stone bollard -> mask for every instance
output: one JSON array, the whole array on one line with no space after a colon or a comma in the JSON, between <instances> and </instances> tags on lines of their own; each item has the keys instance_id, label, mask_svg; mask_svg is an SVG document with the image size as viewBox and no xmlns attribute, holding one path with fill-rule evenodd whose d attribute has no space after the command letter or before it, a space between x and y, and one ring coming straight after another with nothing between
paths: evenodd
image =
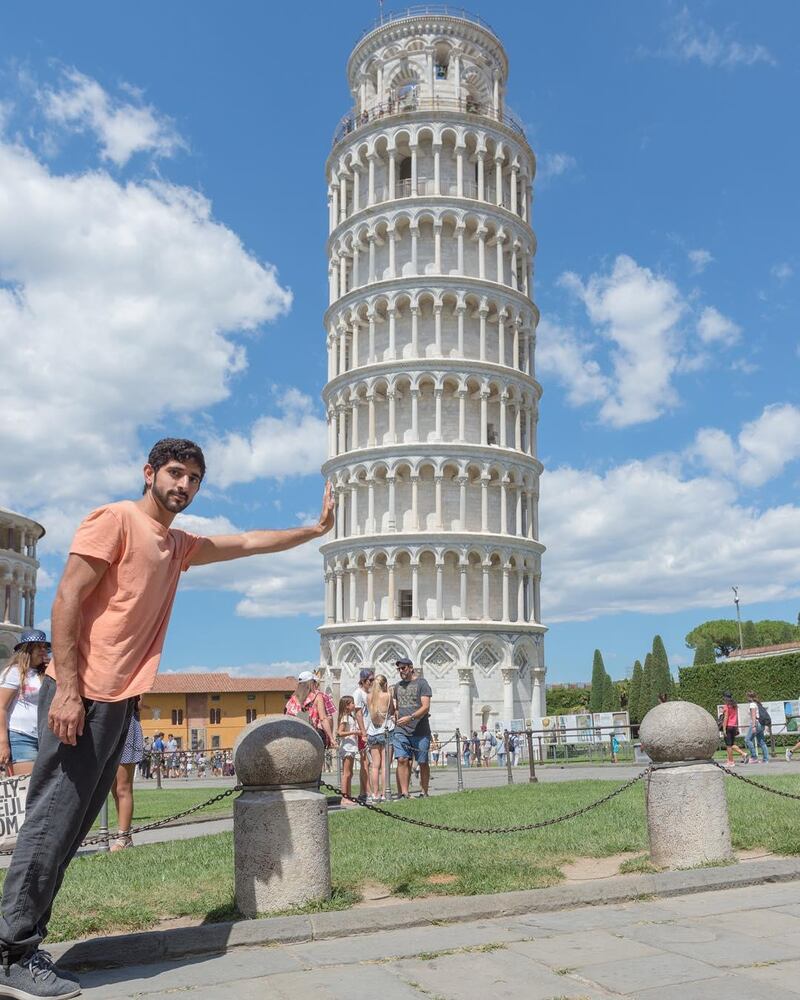
<instances>
[{"instance_id":1,"label":"stone bollard","mask_svg":"<svg viewBox=\"0 0 800 1000\"><path fill-rule=\"evenodd\" d=\"M250 724L241 732L234 746L234 760L237 777L244 788L234 804L235 903L243 916L255 918L258 914L331 897L331 884L327 800L318 788L324 760L324 746L314 729L302 720L285 715L271 715Z\"/></svg>"},{"instance_id":2,"label":"stone bollard","mask_svg":"<svg viewBox=\"0 0 800 1000\"><path fill-rule=\"evenodd\" d=\"M648 712L640 727L641 745L655 765L668 765L654 770L646 779L646 808L651 861L658 867L680 869L733 858L732 852L724 772L709 762L718 746L718 727L713 717L700 706L685 701L672 701L658 705Z\"/></svg>"}]
</instances>

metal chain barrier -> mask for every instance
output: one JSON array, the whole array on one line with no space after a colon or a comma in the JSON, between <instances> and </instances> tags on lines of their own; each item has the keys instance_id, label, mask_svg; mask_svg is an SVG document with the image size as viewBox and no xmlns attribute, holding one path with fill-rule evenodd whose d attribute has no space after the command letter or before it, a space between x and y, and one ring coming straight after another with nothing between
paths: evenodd
<instances>
[{"instance_id":1,"label":"metal chain barrier","mask_svg":"<svg viewBox=\"0 0 800 1000\"><path fill-rule=\"evenodd\" d=\"M582 807L560 816L532 823L505 827L471 828L438 824L402 815L378 806L361 801L355 797L345 795L341 789L326 782L320 784L341 797L371 811L394 820L419 827L445 832L477 835L508 834L540 830L583 815L615 798L651 773L652 768L648 767L636 776L606 795Z\"/></svg>"},{"instance_id":2,"label":"metal chain barrier","mask_svg":"<svg viewBox=\"0 0 800 1000\"><path fill-rule=\"evenodd\" d=\"M243 785L239 784L227 789L204 802L195 805L178 813L150 823L132 827L129 834L132 835L157 829L225 799L243 789ZM108 838L96 836L82 841L81 847L93 846L106 843ZM13 849L0 850L0 856L9 856L13 854Z\"/></svg>"},{"instance_id":3,"label":"metal chain barrier","mask_svg":"<svg viewBox=\"0 0 800 1000\"><path fill-rule=\"evenodd\" d=\"M794 800L800 801L800 794L794 793L771 787L753 779L745 776L732 770L725 765L715 761L709 761L712 763L726 774L744 783L778 796Z\"/></svg>"}]
</instances>

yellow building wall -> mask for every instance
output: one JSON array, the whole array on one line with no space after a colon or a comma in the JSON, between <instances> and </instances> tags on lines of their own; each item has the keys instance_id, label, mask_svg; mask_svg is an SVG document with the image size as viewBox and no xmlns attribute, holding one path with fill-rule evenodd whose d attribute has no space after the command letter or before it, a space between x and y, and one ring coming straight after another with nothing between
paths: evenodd
<instances>
[{"instance_id":1,"label":"yellow building wall","mask_svg":"<svg viewBox=\"0 0 800 1000\"><path fill-rule=\"evenodd\" d=\"M256 692L253 699L248 698L247 692L219 693L219 700L214 700L214 693L206 695L208 709L203 727L206 734L205 749L212 749L214 737L218 735L220 748L231 748L239 734L247 723L247 709L256 710L256 718L261 718L268 714L282 714L290 691L285 692ZM141 722L144 736L152 739L156 732L163 731L167 736L170 732L180 740L182 748L190 748L190 729L187 710L187 699L185 694L159 694L149 693L142 698ZM183 724L173 726L172 713L176 710L183 711ZM210 722L212 709L221 709L221 719L219 724Z\"/></svg>"},{"instance_id":2,"label":"yellow building wall","mask_svg":"<svg viewBox=\"0 0 800 1000\"><path fill-rule=\"evenodd\" d=\"M163 730L166 737L170 732L182 740L182 746L186 747L188 738L188 728L186 716L186 694L162 694L148 693L142 697L140 717L144 736L152 739L156 733ZM172 725L172 710L179 710L183 712L183 725Z\"/></svg>"}]
</instances>

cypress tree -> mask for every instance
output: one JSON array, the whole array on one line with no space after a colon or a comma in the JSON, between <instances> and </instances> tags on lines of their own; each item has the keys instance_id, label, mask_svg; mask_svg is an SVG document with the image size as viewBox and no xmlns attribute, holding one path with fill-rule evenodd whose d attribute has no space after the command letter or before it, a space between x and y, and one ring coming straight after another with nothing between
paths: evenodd
<instances>
[{"instance_id":1,"label":"cypress tree","mask_svg":"<svg viewBox=\"0 0 800 1000\"><path fill-rule=\"evenodd\" d=\"M605 690L605 683L606 673L601 652L597 648L594 652L590 700L588 709L592 712L598 712L603 710L602 707Z\"/></svg>"},{"instance_id":2,"label":"cypress tree","mask_svg":"<svg viewBox=\"0 0 800 1000\"><path fill-rule=\"evenodd\" d=\"M673 683L666 651L661 635L655 635L653 642L652 654L653 660L653 671L650 696L650 708L657 704L659 695L663 694L669 697L672 693Z\"/></svg>"},{"instance_id":3,"label":"cypress tree","mask_svg":"<svg viewBox=\"0 0 800 1000\"><path fill-rule=\"evenodd\" d=\"M616 689L611 677L605 672L603 692L603 698L601 712L609 712L614 711L614 705Z\"/></svg>"},{"instance_id":4,"label":"cypress tree","mask_svg":"<svg viewBox=\"0 0 800 1000\"><path fill-rule=\"evenodd\" d=\"M629 689L628 702L628 710L631 722L639 723L640 719L638 714L639 710L640 697L642 686L642 666L639 660L635 660Z\"/></svg>"},{"instance_id":5,"label":"cypress tree","mask_svg":"<svg viewBox=\"0 0 800 1000\"><path fill-rule=\"evenodd\" d=\"M653 672L653 662L652 654L648 652L645 658L639 702L638 714L640 724L646 714L652 706L651 701L651 695Z\"/></svg>"}]
</instances>

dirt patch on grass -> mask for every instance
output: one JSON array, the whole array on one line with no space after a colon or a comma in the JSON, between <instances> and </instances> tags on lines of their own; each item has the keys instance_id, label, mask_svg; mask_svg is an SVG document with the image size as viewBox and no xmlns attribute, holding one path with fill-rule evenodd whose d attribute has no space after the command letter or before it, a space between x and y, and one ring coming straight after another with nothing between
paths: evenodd
<instances>
[{"instance_id":1,"label":"dirt patch on grass","mask_svg":"<svg viewBox=\"0 0 800 1000\"><path fill-rule=\"evenodd\" d=\"M603 857L591 857L577 858L570 862L561 864L559 866L567 882L581 882L612 877L619 874L620 865L631 858L637 857L637 852L627 852Z\"/></svg>"},{"instance_id":2,"label":"dirt patch on grass","mask_svg":"<svg viewBox=\"0 0 800 1000\"><path fill-rule=\"evenodd\" d=\"M734 850L734 854L737 861L744 862L765 859L765 858L784 859L787 855L774 854L768 851L764 848L753 848L749 849Z\"/></svg>"},{"instance_id":3,"label":"dirt patch on grass","mask_svg":"<svg viewBox=\"0 0 800 1000\"><path fill-rule=\"evenodd\" d=\"M424 879L424 882L431 885L445 885L452 884L458 881L458 876L451 874L439 873L430 876Z\"/></svg>"},{"instance_id":4,"label":"dirt patch on grass","mask_svg":"<svg viewBox=\"0 0 800 1000\"><path fill-rule=\"evenodd\" d=\"M398 904L406 900L402 897L393 895L392 889L388 886L382 883L375 881L367 881L358 888L362 897L360 901L354 904L354 908L368 908L377 906L392 905Z\"/></svg>"}]
</instances>

